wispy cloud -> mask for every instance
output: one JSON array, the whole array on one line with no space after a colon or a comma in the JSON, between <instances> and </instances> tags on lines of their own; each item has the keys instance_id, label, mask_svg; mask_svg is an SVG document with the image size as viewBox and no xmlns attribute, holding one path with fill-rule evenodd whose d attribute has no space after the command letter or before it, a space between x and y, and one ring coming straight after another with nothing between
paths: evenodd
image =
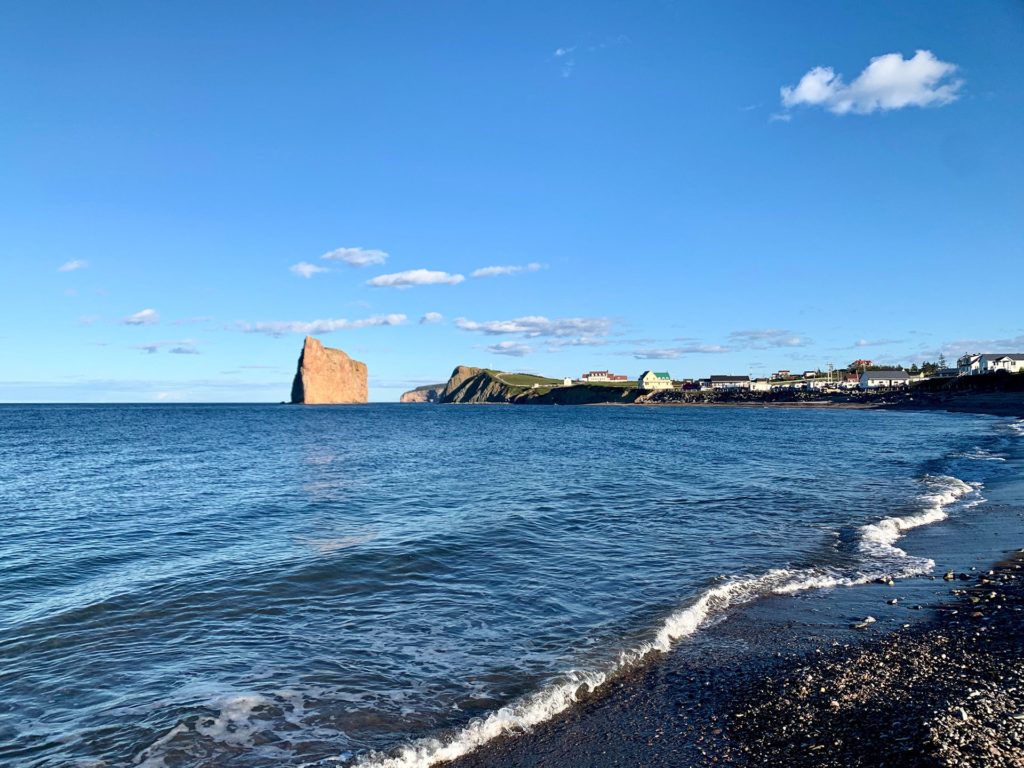
<instances>
[{"instance_id":1,"label":"wispy cloud","mask_svg":"<svg viewBox=\"0 0 1024 768\"><path fill-rule=\"evenodd\" d=\"M899 53L891 53L872 58L867 66L854 81L848 84L830 67L818 66L807 72L795 86L784 86L780 89L781 101L784 107L791 108L802 105L821 107L835 114L869 114L874 112L898 109L910 106L923 107L948 105L957 99L964 80L951 77L957 70L956 65L941 61L929 50L917 50L912 58L906 59Z\"/></svg>"},{"instance_id":2,"label":"wispy cloud","mask_svg":"<svg viewBox=\"0 0 1024 768\"><path fill-rule=\"evenodd\" d=\"M65 263L58 268L58 272L69 272L82 269L88 266L88 262L84 260L79 260L72 260Z\"/></svg>"},{"instance_id":3,"label":"wispy cloud","mask_svg":"<svg viewBox=\"0 0 1024 768\"><path fill-rule=\"evenodd\" d=\"M406 322L407 316L403 314L389 314L354 320L342 319L326 319L310 321L277 321L246 323L239 324L239 329L247 333L260 333L271 336L278 337L290 334L317 335L342 330L355 330L370 327L399 325Z\"/></svg>"},{"instance_id":4,"label":"wispy cloud","mask_svg":"<svg viewBox=\"0 0 1024 768\"><path fill-rule=\"evenodd\" d=\"M518 266L489 266L475 270L472 274L472 278L478 278L491 277L505 275L511 275L523 272L536 272L542 268L541 264L533 262L526 265Z\"/></svg>"},{"instance_id":5,"label":"wispy cloud","mask_svg":"<svg viewBox=\"0 0 1024 768\"><path fill-rule=\"evenodd\" d=\"M809 345L811 340L787 330L779 329L755 329L753 330L744 330L732 332L729 337L737 346L759 349L778 347L801 347Z\"/></svg>"},{"instance_id":6,"label":"wispy cloud","mask_svg":"<svg viewBox=\"0 0 1024 768\"><path fill-rule=\"evenodd\" d=\"M678 349L672 348L652 348L648 349L642 349L634 350L629 354L636 359L675 359L680 357L682 353Z\"/></svg>"},{"instance_id":7,"label":"wispy cloud","mask_svg":"<svg viewBox=\"0 0 1024 768\"><path fill-rule=\"evenodd\" d=\"M332 261L339 261L355 267L363 267L373 265L382 264L388 259L388 253L384 251L375 249L364 249L360 247L345 247L336 249L322 255L321 259Z\"/></svg>"},{"instance_id":8,"label":"wispy cloud","mask_svg":"<svg viewBox=\"0 0 1024 768\"><path fill-rule=\"evenodd\" d=\"M328 268L313 264L308 262L302 261L291 266L289 269L292 273L307 279L311 278L314 274L329 272Z\"/></svg>"},{"instance_id":9,"label":"wispy cloud","mask_svg":"<svg viewBox=\"0 0 1024 768\"><path fill-rule=\"evenodd\" d=\"M723 346L697 343L663 347L645 347L632 350L626 353L636 359L676 359L688 354L717 354L729 352L728 348Z\"/></svg>"},{"instance_id":10,"label":"wispy cloud","mask_svg":"<svg viewBox=\"0 0 1024 768\"><path fill-rule=\"evenodd\" d=\"M498 320L479 322L461 318L456 319L455 324L461 330L482 333L486 335L520 335L528 337L575 337L590 338L606 336L611 329L611 320L607 318L561 318L551 319L541 316L528 316L507 320Z\"/></svg>"},{"instance_id":11,"label":"wispy cloud","mask_svg":"<svg viewBox=\"0 0 1024 768\"><path fill-rule=\"evenodd\" d=\"M422 316L419 322L421 324L433 324L440 323L443 319L443 314L436 312L428 312Z\"/></svg>"},{"instance_id":12,"label":"wispy cloud","mask_svg":"<svg viewBox=\"0 0 1024 768\"><path fill-rule=\"evenodd\" d=\"M586 57L606 49L628 44L631 40L625 35L616 35L597 42L558 47L552 52L552 58L559 64L559 73L562 78L567 78L571 76L580 56Z\"/></svg>"},{"instance_id":13,"label":"wispy cloud","mask_svg":"<svg viewBox=\"0 0 1024 768\"><path fill-rule=\"evenodd\" d=\"M155 310L151 308L146 308L127 317L122 320L122 324L136 326L153 325L159 323L159 313Z\"/></svg>"},{"instance_id":14,"label":"wispy cloud","mask_svg":"<svg viewBox=\"0 0 1024 768\"><path fill-rule=\"evenodd\" d=\"M852 346L855 348L859 348L888 345L902 343L902 340L882 339L872 340L861 338L856 341Z\"/></svg>"},{"instance_id":15,"label":"wispy cloud","mask_svg":"<svg viewBox=\"0 0 1024 768\"><path fill-rule=\"evenodd\" d=\"M181 340L172 340L158 341L134 346L133 348L152 354L157 353L160 349L169 348L168 353L182 355L198 355L200 351L196 348L197 342L191 339L183 339Z\"/></svg>"},{"instance_id":16,"label":"wispy cloud","mask_svg":"<svg viewBox=\"0 0 1024 768\"><path fill-rule=\"evenodd\" d=\"M460 274L450 274L446 272L421 269L415 269L396 273L381 275L367 281L368 286L379 287L408 288L414 286L443 284L454 285L464 281L465 277Z\"/></svg>"},{"instance_id":17,"label":"wispy cloud","mask_svg":"<svg viewBox=\"0 0 1024 768\"><path fill-rule=\"evenodd\" d=\"M940 348L931 352L928 356L937 356L940 352L948 358L955 358L966 354L979 353L999 354L1004 353L1020 353L1024 348L1024 334L1011 337L984 339L964 339L951 341L943 343Z\"/></svg>"},{"instance_id":18,"label":"wispy cloud","mask_svg":"<svg viewBox=\"0 0 1024 768\"><path fill-rule=\"evenodd\" d=\"M503 341L486 347L489 352L500 355L516 357L522 357L532 353L532 348L528 345L511 341Z\"/></svg>"}]
</instances>

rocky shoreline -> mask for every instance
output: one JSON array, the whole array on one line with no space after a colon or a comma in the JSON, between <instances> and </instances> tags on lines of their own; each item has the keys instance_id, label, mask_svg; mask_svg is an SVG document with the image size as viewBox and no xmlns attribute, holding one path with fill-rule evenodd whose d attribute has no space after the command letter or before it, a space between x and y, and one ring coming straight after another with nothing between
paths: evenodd
<instances>
[{"instance_id":1,"label":"rocky shoreline","mask_svg":"<svg viewBox=\"0 0 1024 768\"><path fill-rule=\"evenodd\" d=\"M718 764L790 766L1024 766L1024 554L1023 550L981 576L947 574L955 596L932 623L897 631L855 649L841 646L731 691L731 709L717 735Z\"/></svg>"},{"instance_id":2,"label":"rocky shoreline","mask_svg":"<svg viewBox=\"0 0 1024 768\"><path fill-rule=\"evenodd\" d=\"M904 768L953 767L1021 768L1024 757L1024 549L986 572L955 574L949 584L952 594L931 619L905 605L922 620L876 636L872 621L843 635L777 614L769 603L755 618L737 614L719 632L714 646L650 662L595 694L583 694L576 706L554 719L518 736L504 736L447 765L457 768L573 768L715 766L810 768L850 766ZM774 642L775 654L750 656L749 647Z\"/></svg>"}]
</instances>

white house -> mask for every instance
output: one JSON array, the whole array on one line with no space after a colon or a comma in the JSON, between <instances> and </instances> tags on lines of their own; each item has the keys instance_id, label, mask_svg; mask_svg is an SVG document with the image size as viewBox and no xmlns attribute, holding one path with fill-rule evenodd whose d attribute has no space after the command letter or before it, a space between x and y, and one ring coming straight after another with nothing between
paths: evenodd
<instances>
[{"instance_id":1,"label":"white house","mask_svg":"<svg viewBox=\"0 0 1024 768\"><path fill-rule=\"evenodd\" d=\"M643 390L660 390L673 388L673 383L670 375L666 372L657 372L648 370L643 372L638 379L639 388Z\"/></svg>"},{"instance_id":2,"label":"white house","mask_svg":"<svg viewBox=\"0 0 1024 768\"><path fill-rule=\"evenodd\" d=\"M968 354L958 359L957 370L959 376L972 375L978 375L1001 372L1016 373L1024 370L1024 354L1013 353L1005 354Z\"/></svg>"},{"instance_id":3,"label":"white house","mask_svg":"<svg viewBox=\"0 0 1024 768\"><path fill-rule=\"evenodd\" d=\"M710 378L710 385L712 390L729 390L744 389L749 390L751 387L751 381L749 376L736 376L712 375Z\"/></svg>"},{"instance_id":4,"label":"white house","mask_svg":"<svg viewBox=\"0 0 1024 768\"><path fill-rule=\"evenodd\" d=\"M882 388L904 387L909 386L911 377L903 370L891 369L889 370L880 370L866 371L861 374L859 386L862 390Z\"/></svg>"},{"instance_id":5,"label":"white house","mask_svg":"<svg viewBox=\"0 0 1024 768\"><path fill-rule=\"evenodd\" d=\"M758 392L771 392L772 386L768 379L755 379L750 384L751 391Z\"/></svg>"},{"instance_id":6,"label":"white house","mask_svg":"<svg viewBox=\"0 0 1024 768\"><path fill-rule=\"evenodd\" d=\"M1024 370L1024 354L982 354L980 360L981 373L996 373L1001 372L1012 373L1016 373Z\"/></svg>"},{"instance_id":7,"label":"white house","mask_svg":"<svg viewBox=\"0 0 1024 768\"><path fill-rule=\"evenodd\" d=\"M575 384L574 383L573 379L569 377L565 377L562 382L562 386L569 387L573 386Z\"/></svg>"}]
</instances>

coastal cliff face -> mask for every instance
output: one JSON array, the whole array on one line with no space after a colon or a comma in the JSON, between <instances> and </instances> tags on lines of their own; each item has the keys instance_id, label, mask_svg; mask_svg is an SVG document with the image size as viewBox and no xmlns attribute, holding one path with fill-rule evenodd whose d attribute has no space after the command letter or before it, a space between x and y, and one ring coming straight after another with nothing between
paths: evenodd
<instances>
[{"instance_id":1,"label":"coastal cliff face","mask_svg":"<svg viewBox=\"0 0 1024 768\"><path fill-rule=\"evenodd\" d=\"M307 336L298 363L298 368L292 385L291 402L297 404L333 404L366 403L368 399L368 370L366 364L352 359L342 350L325 347L315 338Z\"/></svg>"},{"instance_id":2,"label":"coastal cliff face","mask_svg":"<svg viewBox=\"0 0 1024 768\"><path fill-rule=\"evenodd\" d=\"M563 387L536 376L539 386L533 386L528 377L524 383L522 375L458 365L436 401L442 403L487 403L567 405L604 403L633 403L640 393L637 389L584 385Z\"/></svg>"},{"instance_id":3,"label":"coastal cliff face","mask_svg":"<svg viewBox=\"0 0 1024 768\"><path fill-rule=\"evenodd\" d=\"M421 386L401 394L400 403L434 403L438 402L441 392L446 384L434 384Z\"/></svg>"}]
</instances>

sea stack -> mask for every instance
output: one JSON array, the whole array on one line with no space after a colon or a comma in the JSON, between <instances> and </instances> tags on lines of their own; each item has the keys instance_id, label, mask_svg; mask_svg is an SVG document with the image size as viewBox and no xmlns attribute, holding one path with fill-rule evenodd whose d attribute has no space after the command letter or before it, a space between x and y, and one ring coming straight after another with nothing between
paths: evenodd
<instances>
[{"instance_id":1,"label":"sea stack","mask_svg":"<svg viewBox=\"0 0 1024 768\"><path fill-rule=\"evenodd\" d=\"M297 371L292 385L291 402L295 404L337 404L366 403L368 399L368 370L366 364L352 359L342 350L325 347L315 338L307 336L298 363Z\"/></svg>"}]
</instances>

